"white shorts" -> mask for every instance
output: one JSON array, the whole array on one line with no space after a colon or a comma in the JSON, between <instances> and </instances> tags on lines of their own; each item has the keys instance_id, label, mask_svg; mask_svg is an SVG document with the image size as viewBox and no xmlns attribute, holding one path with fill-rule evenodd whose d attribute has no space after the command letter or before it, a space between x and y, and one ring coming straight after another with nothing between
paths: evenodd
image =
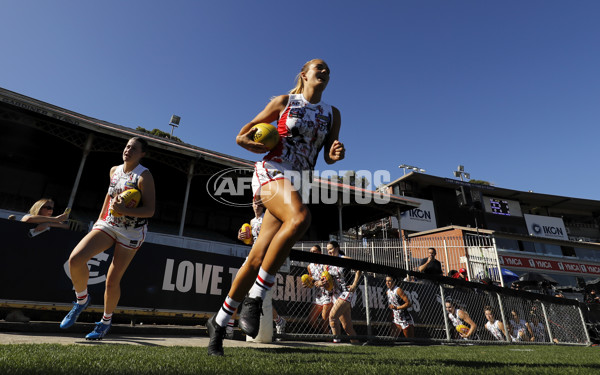
<instances>
[{"instance_id":1,"label":"white shorts","mask_svg":"<svg viewBox=\"0 0 600 375\"><path fill-rule=\"evenodd\" d=\"M98 220L94 225L92 229L101 231L109 236L117 243L128 249L135 250L139 249L144 241L147 230L147 226L145 225L139 228L131 229L125 229L112 226L102 220Z\"/></svg>"},{"instance_id":2,"label":"white shorts","mask_svg":"<svg viewBox=\"0 0 600 375\"><path fill-rule=\"evenodd\" d=\"M322 291L317 291L317 293L315 299L314 304L321 306L333 303L333 299L331 294L323 291L321 290Z\"/></svg>"},{"instance_id":3,"label":"white shorts","mask_svg":"<svg viewBox=\"0 0 600 375\"><path fill-rule=\"evenodd\" d=\"M335 294L334 297L334 302L335 302L339 299L349 302L353 308L356 299L354 297L354 292L345 291L340 294Z\"/></svg>"},{"instance_id":4,"label":"white shorts","mask_svg":"<svg viewBox=\"0 0 600 375\"><path fill-rule=\"evenodd\" d=\"M289 180L294 188L301 196L303 202L307 202L311 184L311 180L310 175L294 171L280 163L269 161L260 161L255 163L255 170L252 179L252 185L253 199L255 199L260 192L261 187L267 183L285 178ZM260 197L264 200L268 200L268 197Z\"/></svg>"}]
</instances>

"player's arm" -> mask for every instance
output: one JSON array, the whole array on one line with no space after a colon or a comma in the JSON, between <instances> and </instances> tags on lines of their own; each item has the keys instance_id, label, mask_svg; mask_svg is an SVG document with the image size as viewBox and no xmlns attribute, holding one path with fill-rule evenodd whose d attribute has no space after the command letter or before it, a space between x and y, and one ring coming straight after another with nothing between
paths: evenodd
<instances>
[{"instance_id":1,"label":"player's arm","mask_svg":"<svg viewBox=\"0 0 600 375\"><path fill-rule=\"evenodd\" d=\"M396 295L405 303L399 306L396 306L396 310L403 310L409 308L412 304L404 292L401 288L398 288L396 292Z\"/></svg>"},{"instance_id":2,"label":"player's arm","mask_svg":"<svg viewBox=\"0 0 600 375\"><path fill-rule=\"evenodd\" d=\"M280 114L286 107L288 103L289 97L288 95L281 95L272 99L262 111L250 122L243 126L236 138L236 143L242 147L254 153L264 153L270 150L264 145L253 140L256 130L252 130L253 126L259 123L271 123L279 119Z\"/></svg>"},{"instance_id":3,"label":"player's arm","mask_svg":"<svg viewBox=\"0 0 600 375\"><path fill-rule=\"evenodd\" d=\"M111 199L110 195L107 193L100 212L99 215L98 220L101 220L104 213L109 209L110 209ZM110 171L109 176L109 180L112 180L112 177L116 170L118 166L113 166Z\"/></svg>"},{"instance_id":4,"label":"player's arm","mask_svg":"<svg viewBox=\"0 0 600 375\"><path fill-rule=\"evenodd\" d=\"M460 333L461 337L467 338L471 336L475 331L477 327L476 323L472 320L467 312L463 310L461 310L459 315L458 317L469 325L469 330L466 334Z\"/></svg>"},{"instance_id":5,"label":"player's arm","mask_svg":"<svg viewBox=\"0 0 600 375\"><path fill-rule=\"evenodd\" d=\"M502 321L498 321L498 327L500 330L505 336L505 338L510 338L510 337L506 329L505 328L504 323L503 325Z\"/></svg>"},{"instance_id":6,"label":"player's arm","mask_svg":"<svg viewBox=\"0 0 600 375\"><path fill-rule=\"evenodd\" d=\"M358 286L362 272L359 270L355 272L355 275L354 280L352 284L348 289L348 291L353 292L355 291ZM346 256L343 256L343 258L352 259Z\"/></svg>"},{"instance_id":7,"label":"player's arm","mask_svg":"<svg viewBox=\"0 0 600 375\"><path fill-rule=\"evenodd\" d=\"M529 322L526 322L526 327L529 334L530 341L535 341L535 337L533 331Z\"/></svg>"},{"instance_id":8,"label":"player's arm","mask_svg":"<svg viewBox=\"0 0 600 375\"><path fill-rule=\"evenodd\" d=\"M324 158L327 164L332 164L345 158L345 148L343 144L338 140L341 126L341 116L340 111L336 108L332 106L333 119L331 128L327 135L325 142L324 150Z\"/></svg>"}]
</instances>

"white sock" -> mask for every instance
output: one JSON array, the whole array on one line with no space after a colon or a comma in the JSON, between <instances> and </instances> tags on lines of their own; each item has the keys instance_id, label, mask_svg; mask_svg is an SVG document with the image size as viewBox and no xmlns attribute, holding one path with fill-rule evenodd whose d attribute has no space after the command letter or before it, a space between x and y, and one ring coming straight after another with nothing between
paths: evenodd
<instances>
[{"instance_id":1,"label":"white sock","mask_svg":"<svg viewBox=\"0 0 600 375\"><path fill-rule=\"evenodd\" d=\"M82 305L86 303L88 299L88 292L87 287L84 291L80 292L76 292L76 299L78 304Z\"/></svg>"},{"instance_id":2,"label":"white sock","mask_svg":"<svg viewBox=\"0 0 600 375\"><path fill-rule=\"evenodd\" d=\"M250 290L249 295L250 298L260 298L264 300L267 293L272 287L274 284L275 279L275 275L270 275L261 267L257 278L254 284Z\"/></svg>"},{"instance_id":3,"label":"white sock","mask_svg":"<svg viewBox=\"0 0 600 375\"><path fill-rule=\"evenodd\" d=\"M101 322L106 325L112 324L111 323L112 319L112 313L110 314L104 313Z\"/></svg>"},{"instance_id":4,"label":"white sock","mask_svg":"<svg viewBox=\"0 0 600 375\"><path fill-rule=\"evenodd\" d=\"M215 318L215 323L221 327L225 327L231 319L237 308L240 304L240 302L235 301L228 296L227 296L221 308L217 314Z\"/></svg>"}]
</instances>

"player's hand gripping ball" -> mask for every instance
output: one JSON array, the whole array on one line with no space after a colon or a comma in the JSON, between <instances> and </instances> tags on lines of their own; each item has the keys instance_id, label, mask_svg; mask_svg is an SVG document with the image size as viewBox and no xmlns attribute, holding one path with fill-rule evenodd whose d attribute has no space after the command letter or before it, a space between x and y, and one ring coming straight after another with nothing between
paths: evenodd
<instances>
[{"instance_id":1,"label":"player's hand gripping ball","mask_svg":"<svg viewBox=\"0 0 600 375\"><path fill-rule=\"evenodd\" d=\"M324 286L327 291L331 291L333 288L333 279L329 272L327 271L323 271L321 277L322 275L322 279L326 282Z\"/></svg>"},{"instance_id":2,"label":"player's hand gripping ball","mask_svg":"<svg viewBox=\"0 0 600 375\"><path fill-rule=\"evenodd\" d=\"M119 196L127 208L135 208L139 205L141 198L141 192L136 189L128 189L119 194ZM119 217L123 216L123 215L113 210L112 206L110 210L111 215L115 217Z\"/></svg>"},{"instance_id":3,"label":"player's hand gripping ball","mask_svg":"<svg viewBox=\"0 0 600 375\"><path fill-rule=\"evenodd\" d=\"M311 275L307 274L303 274L301 278L302 282L303 285L308 288L312 288L314 284L314 280Z\"/></svg>"},{"instance_id":4,"label":"player's hand gripping ball","mask_svg":"<svg viewBox=\"0 0 600 375\"><path fill-rule=\"evenodd\" d=\"M253 128L257 128L257 130L254 134L253 140L266 146L270 150L276 146L279 142L280 138L276 128L272 125L267 123L260 123L253 126Z\"/></svg>"},{"instance_id":5,"label":"player's hand gripping ball","mask_svg":"<svg viewBox=\"0 0 600 375\"><path fill-rule=\"evenodd\" d=\"M461 324L457 326L456 325L456 329L459 333L466 334L469 332L469 328L465 325Z\"/></svg>"},{"instance_id":6,"label":"player's hand gripping ball","mask_svg":"<svg viewBox=\"0 0 600 375\"><path fill-rule=\"evenodd\" d=\"M252 242L252 235L251 230L252 232L251 225L247 223L244 223L241 228L240 230L246 233L246 239L242 239L242 240L245 244L250 245Z\"/></svg>"}]
</instances>

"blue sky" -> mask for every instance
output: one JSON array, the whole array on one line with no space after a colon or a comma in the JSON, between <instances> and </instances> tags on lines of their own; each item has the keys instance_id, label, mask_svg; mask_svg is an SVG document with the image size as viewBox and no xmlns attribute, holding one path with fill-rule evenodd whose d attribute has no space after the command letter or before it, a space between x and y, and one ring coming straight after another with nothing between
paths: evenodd
<instances>
[{"instance_id":1,"label":"blue sky","mask_svg":"<svg viewBox=\"0 0 600 375\"><path fill-rule=\"evenodd\" d=\"M335 0L305 1L140 1L49 1L7 0L2 3L0 87L99 119L134 128L140 126L170 131L168 124L171 114L181 115L181 126L173 133L189 144L252 160L261 158L235 145L235 135L265 106L271 96L285 93L294 86L294 78L305 61L315 57L326 59L332 71L331 80L323 99L342 111L341 141L347 146L346 160L334 165L335 170L389 170L392 181L402 175L401 163L425 168L427 174L450 178L460 163L473 178L490 181L499 187L597 200L599 181L595 157L600 137L600 2L593 0L563 1L544 0L342 1ZM316 170L330 169L320 157Z\"/></svg>"}]
</instances>

